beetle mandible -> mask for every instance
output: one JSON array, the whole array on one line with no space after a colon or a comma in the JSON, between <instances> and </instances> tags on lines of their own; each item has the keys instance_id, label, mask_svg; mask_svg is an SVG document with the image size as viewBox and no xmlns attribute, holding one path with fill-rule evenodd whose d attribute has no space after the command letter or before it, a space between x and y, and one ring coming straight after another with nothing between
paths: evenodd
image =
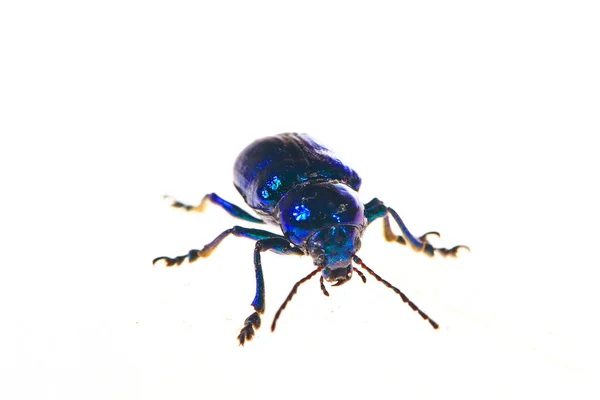
<instances>
[{"instance_id":1,"label":"beetle mandible","mask_svg":"<svg viewBox=\"0 0 600 400\"><path fill-rule=\"evenodd\" d=\"M265 311L265 289L260 253L269 250L279 254L310 255L317 269L296 283L275 315L271 328L274 332L278 317L301 285L321 271L320 286L324 295L329 296L324 280L336 287L350 280L355 271L365 283L366 276L351 263L357 264L394 292L436 330L439 326L400 291L369 268L356 254L360 248L362 235L368 224L382 217L385 240L411 246L413 250L432 256L436 253L446 256L456 256L458 250L467 246L460 245L449 249L433 247L426 238L430 235L440 236L437 232L429 232L419 237L412 235L396 211L376 198L364 204L357 198L362 179L355 171L341 161L328 149L306 134L285 133L256 140L244 149L237 158L234 167L234 185L246 202L261 218L255 217L214 193L206 195L197 206L188 205L173 199L172 206L189 211L203 211L208 202L218 205L234 217L253 223L278 225L281 229L282 235L263 230L235 226L224 231L201 249L190 250L188 254L176 257L158 257L153 262L164 260L167 266L180 265L186 259L190 262L210 255L223 239L231 235L255 240L254 259L256 290L252 304L254 311L245 321L238 337L240 345L252 339L261 322L260 316ZM391 229L389 215L398 224L402 235L395 235Z\"/></svg>"}]
</instances>

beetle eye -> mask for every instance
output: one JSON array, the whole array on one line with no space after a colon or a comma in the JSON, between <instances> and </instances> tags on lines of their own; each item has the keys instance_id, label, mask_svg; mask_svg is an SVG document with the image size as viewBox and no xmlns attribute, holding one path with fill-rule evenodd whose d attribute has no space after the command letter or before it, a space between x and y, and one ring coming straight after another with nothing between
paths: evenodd
<instances>
[{"instance_id":1,"label":"beetle eye","mask_svg":"<svg viewBox=\"0 0 600 400\"><path fill-rule=\"evenodd\" d=\"M359 249L360 249L362 244L359 236L356 236L354 242L354 247L356 253Z\"/></svg>"}]
</instances>

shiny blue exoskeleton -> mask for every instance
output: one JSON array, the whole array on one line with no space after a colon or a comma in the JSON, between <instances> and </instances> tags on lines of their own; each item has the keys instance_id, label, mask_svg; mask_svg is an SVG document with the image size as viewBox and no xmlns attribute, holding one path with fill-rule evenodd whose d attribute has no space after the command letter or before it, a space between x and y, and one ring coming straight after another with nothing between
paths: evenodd
<instances>
[{"instance_id":1,"label":"shiny blue exoskeleton","mask_svg":"<svg viewBox=\"0 0 600 400\"><path fill-rule=\"evenodd\" d=\"M366 227L377 218L384 217L384 237L388 240L410 245L413 249L431 256L435 253L455 256L459 248L467 246L457 246L450 249L433 247L427 240L428 235L439 235L434 231L417 238L411 234L397 213L376 198L363 205L358 196L361 180L357 173L341 161L328 149L305 134L287 133L257 140L244 149L237 158L234 168L234 185L247 203L261 218L257 218L213 193L206 195L198 206L190 206L174 200L172 206L190 211L203 211L208 201L219 205L231 215L246 221L257 223L265 223L280 226L283 236L264 230L236 226L223 232L200 250L190 250L188 254L174 258L160 257L153 261L165 260L168 266L179 265L187 258L191 263L200 257L207 257L225 237L231 234L255 240L254 261L256 280L256 294L252 304L255 310L246 320L238 338L241 345L252 338L261 323L260 315L265 310L265 292L260 253L267 250L282 254L310 255L317 268L296 284L276 314L272 326L273 331L280 314L302 283L321 272L320 284L324 295L329 295L324 284L324 280L338 286L350 280L354 271L366 282L364 274L351 264L356 263L397 294L436 329L438 325L423 312L398 289L383 279L363 263L356 254L361 246L361 238ZM391 231L389 214L400 227L402 234L397 236Z\"/></svg>"}]
</instances>

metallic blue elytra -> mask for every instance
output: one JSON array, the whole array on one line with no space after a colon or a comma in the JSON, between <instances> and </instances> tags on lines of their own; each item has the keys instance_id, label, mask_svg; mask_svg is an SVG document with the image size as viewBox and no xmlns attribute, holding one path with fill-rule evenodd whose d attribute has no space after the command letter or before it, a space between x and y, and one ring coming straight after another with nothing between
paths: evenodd
<instances>
[{"instance_id":1,"label":"metallic blue elytra","mask_svg":"<svg viewBox=\"0 0 600 400\"><path fill-rule=\"evenodd\" d=\"M361 182L360 178L356 172L341 162L332 152L307 135L292 133L263 138L255 141L244 149L237 158L234 167L234 185L240 193L248 205L267 220L277 221L273 217L273 213L282 197L299 184L307 182L326 181L340 181L358 192Z\"/></svg>"},{"instance_id":2,"label":"metallic blue elytra","mask_svg":"<svg viewBox=\"0 0 600 400\"><path fill-rule=\"evenodd\" d=\"M271 329L274 330L278 318L301 284L321 271L320 285L323 293L329 297L324 280L338 286L350 280L354 271L366 282L364 274L352 264L354 262L396 293L415 311L437 329L439 325L423 312L400 291L369 268L356 254L361 246L361 238L367 226L376 219L383 218L384 236L386 240L410 245L414 250L432 256L436 253L455 256L462 246L456 246L450 249L433 247L427 240L428 235L440 235L432 231L419 237L412 235L398 214L392 209L376 198L364 204L359 199L358 193L362 180L355 171L337 158L334 153L305 134L286 133L256 140L244 149L235 161L233 183L245 201L261 218L255 217L237 206L212 193L205 196L198 206L192 206L173 200L172 206L190 211L203 211L208 202L216 204L235 217L249 222L275 225L281 229L282 235L264 230L235 226L223 232L201 249L190 250L186 255L175 257L158 257L153 262L164 260L168 266L179 265L186 259L191 262L211 254L221 241L230 234L255 240L254 261L256 292L252 304L255 311L246 319L238 337L240 345L252 339L261 322L260 315L265 311L265 288L260 253L269 250L279 254L310 255L317 268L297 283L275 315ZM391 229L389 215L401 229L401 235L394 234Z\"/></svg>"}]
</instances>

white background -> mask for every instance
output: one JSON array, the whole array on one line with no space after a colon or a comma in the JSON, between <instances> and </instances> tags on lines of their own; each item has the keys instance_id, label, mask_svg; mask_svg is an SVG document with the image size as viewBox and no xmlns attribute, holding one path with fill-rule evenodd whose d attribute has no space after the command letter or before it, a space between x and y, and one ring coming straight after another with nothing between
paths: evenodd
<instances>
[{"instance_id":1,"label":"white background","mask_svg":"<svg viewBox=\"0 0 600 400\"><path fill-rule=\"evenodd\" d=\"M76 399L375 398L591 398L597 396L598 356L598 143L600 99L599 14L592 1L414 2L95 2L7 2L0 5L0 204L0 398ZM309 259L265 254L263 260L267 291L267 311L256 339L240 348L235 340L254 294L251 241L228 238L209 259L171 269L150 265L155 256L185 254L237 223L216 206L195 216L171 209L160 199L165 192L193 204L211 191L239 204L243 203L231 184L232 165L238 152L257 137L288 131L308 132L330 146L363 176L362 200L377 196L396 209L415 234L438 229L442 245L468 244L473 251L456 259L428 258L383 240L379 221L365 235L360 256L372 268L400 288L442 326L433 331L392 292L371 278L365 286L357 279L323 297L316 278L302 286L272 335L269 328L274 312L295 282L313 269Z\"/></svg>"}]
</instances>

